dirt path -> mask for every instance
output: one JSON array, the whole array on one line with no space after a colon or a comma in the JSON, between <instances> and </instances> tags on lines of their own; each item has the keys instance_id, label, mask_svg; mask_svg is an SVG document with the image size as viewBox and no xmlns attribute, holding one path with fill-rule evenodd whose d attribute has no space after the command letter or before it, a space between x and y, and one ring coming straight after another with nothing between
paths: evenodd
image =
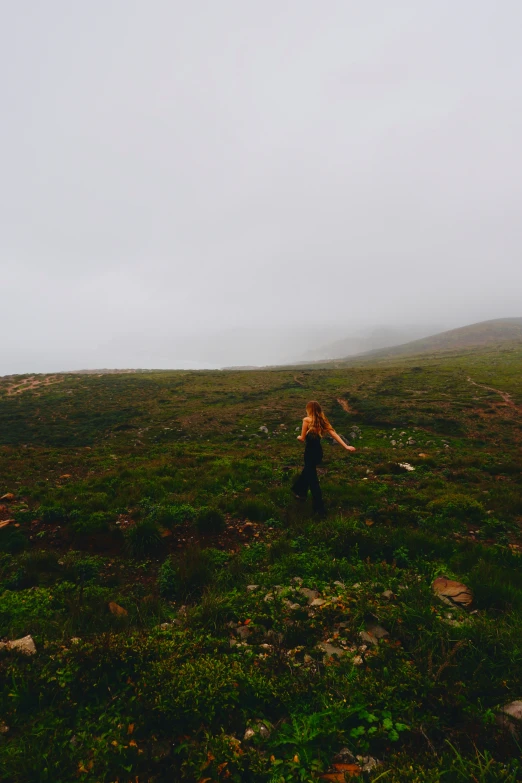
<instances>
[{"instance_id":1,"label":"dirt path","mask_svg":"<svg viewBox=\"0 0 522 783\"><path fill-rule=\"evenodd\" d=\"M346 400L341 398L337 398L337 400L338 404L342 407L344 411L348 413L352 413L353 412L350 408L349 404Z\"/></svg>"},{"instance_id":2,"label":"dirt path","mask_svg":"<svg viewBox=\"0 0 522 783\"><path fill-rule=\"evenodd\" d=\"M502 399L506 405L511 407L518 411L519 407L515 403L512 398L511 394L487 385L479 384L471 379L468 375L467 381L473 385L486 390L494 392L500 395Z\"/></svg>"},{"instance_id":3,"label":"dirt path","mask_svg":"<svg viewBox=\"0 0 522 783\"><path fill-rule=\"evenodd\" d=\"M62 382L63 379L52 376L48 376L43 379L38 379L33 376L25 379L20 382L14 383L7 387L7 396L13 396L25 392L25 391L47 386Z\"/></svg>"}]
</instances>

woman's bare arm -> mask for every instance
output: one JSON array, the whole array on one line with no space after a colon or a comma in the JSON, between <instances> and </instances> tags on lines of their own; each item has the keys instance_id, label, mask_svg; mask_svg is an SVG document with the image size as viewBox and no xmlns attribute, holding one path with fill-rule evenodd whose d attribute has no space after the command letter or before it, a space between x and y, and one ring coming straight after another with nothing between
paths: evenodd
<instances>
[{"instance_id":1,"label":"woman's bare arm","mask_svg":"<svg viewBox=\"0 0 522 783\"><path fill-rule=\"evenodd\" d=\"M356 451L355 447L349 445L345 443L345 441L337 434L335 430L331 429L329 432L329 435L347 450L351 452L355 452Z\"/></svg>"},{"instance_id":2,"label":"woman's bare arm","mask_svg":"<svg viewBox=\"0 0 522 783\"><path fill-rule=\"evenodd\" d=\"M301 441L305 441L306 433L307 433L310 422L310 418L306 416L303 420L302 429L301 434L296 438Z\"/></svg>"}]
</instances>

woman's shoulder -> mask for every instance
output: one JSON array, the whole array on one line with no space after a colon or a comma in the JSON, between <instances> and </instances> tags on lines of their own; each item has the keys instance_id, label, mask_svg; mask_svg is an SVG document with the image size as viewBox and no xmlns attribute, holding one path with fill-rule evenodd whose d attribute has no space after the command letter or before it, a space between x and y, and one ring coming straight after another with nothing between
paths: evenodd
<instances>
[{"instance_id":1,"label":"woman's shoulder","mask_svg":"<svg viewBox=\"0 0 522 783\"><path fill-rule=\"evenodd\" d=\"M310 423L312 420L310 416L305 416L303 419L304 422L306 422Z\"/></svg>"}]
</instances>

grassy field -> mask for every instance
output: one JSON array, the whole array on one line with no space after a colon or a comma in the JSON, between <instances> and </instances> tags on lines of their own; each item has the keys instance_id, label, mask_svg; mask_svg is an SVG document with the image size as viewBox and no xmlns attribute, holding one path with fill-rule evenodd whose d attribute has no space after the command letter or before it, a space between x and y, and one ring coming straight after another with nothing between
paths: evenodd
<instances>
[{"instance_id":1,"label":"grassy field","mask_svg":"<svg viewBox=\"0 0 522 783\"><path fill-rule=\"evenodd\" d=\"M522 373L522 346L515 344L504 348L356 365L337 369L289 369L243 372L157 372L115 375L20 376L0 379L0 496L0 521L12 520L0 528L0 641L33 636L36 655L0 649L0 780L4 783L235 781L381 780L387 783L522 781L521 734L497 717L500 706L522 697ZM294 500L289 487L302 462L302 445L295 439L308 399L319 399L339 433L358 448L353 455L327 442L320 478L329 513L325 520L314 519L310 506ZM446 605L432 591L432 581L441 575L462 582L474 592L470 607Z\"/></svg>"}]
</instances>

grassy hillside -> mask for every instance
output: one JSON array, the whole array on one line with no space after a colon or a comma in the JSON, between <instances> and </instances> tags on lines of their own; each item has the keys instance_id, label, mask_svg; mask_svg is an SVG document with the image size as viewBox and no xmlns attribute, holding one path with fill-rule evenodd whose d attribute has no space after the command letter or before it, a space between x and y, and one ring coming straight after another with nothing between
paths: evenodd
<instances>
[{"instance_id":1,"label":"grassy hillside","mask_svg":"<svg viewBox=\"0 0 522 783\"><path fill-rule=\"evenodd\" d=\"M518 746L506 721L498 721L498 708L522 696L522 504L521 471L522 347L384 362L331 369L34 376L0 379L0 495L13 494L0 502L0 533L0 641L31 635L37 648L34 656L0 648L0 766L2 783L94 781L252 781L375 780L412 782L522 780ZM358 447L354 455L326 443L321 482L330 513L320 521L288 491L303 458L296 431L308 399L320 399L339 432ZM433 594L431 584L440 575L459 581L474 592L470 607L448 606Z\"/></svg>"},{"instance_id":2,"label":"grassy hillside","mask_svg":"<svg viewBox=\"0 0 522 783\"><path fill-rule=\"evenodd\" d=\"M418 355L446 351L460 351L468 349L490 348L513 342L522 343L522 318L508 318L487 321L443 332L432 336L391 347L368 352L367 356L371 359Z\"/></svg>"}]
</instances>

